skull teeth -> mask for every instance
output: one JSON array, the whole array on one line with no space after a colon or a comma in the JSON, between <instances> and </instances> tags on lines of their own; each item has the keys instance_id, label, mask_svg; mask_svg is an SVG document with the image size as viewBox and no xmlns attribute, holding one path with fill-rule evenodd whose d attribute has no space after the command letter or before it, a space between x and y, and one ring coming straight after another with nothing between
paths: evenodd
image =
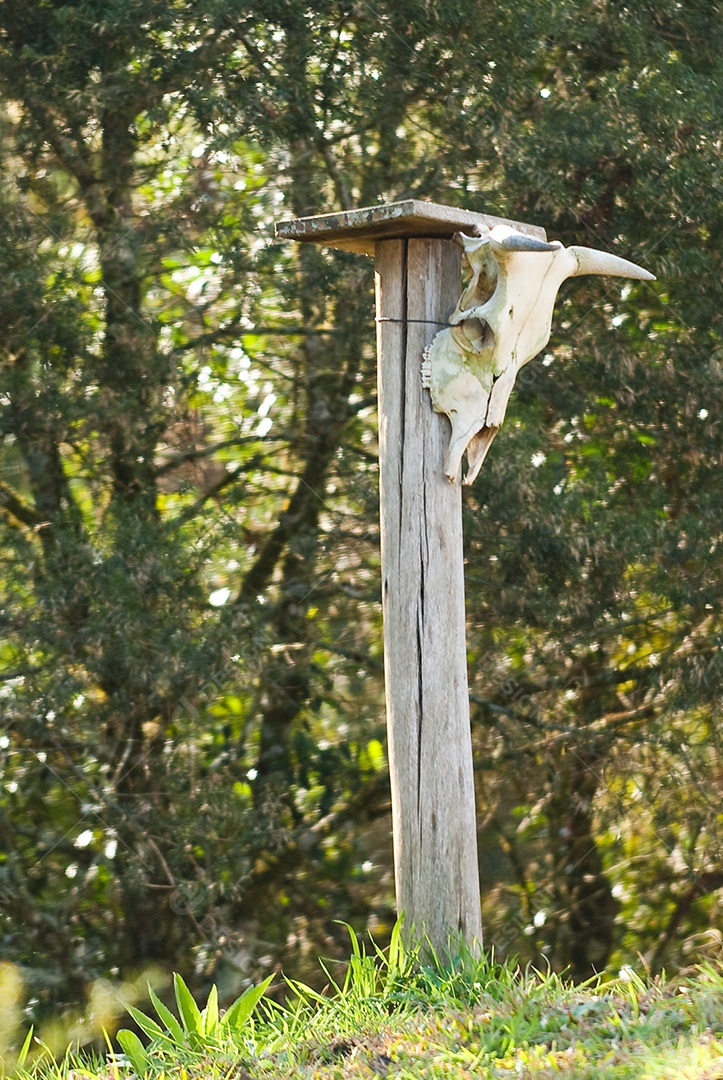
<instances>
[{"instance_id":1,"label":"skull teeth","mask_svg":"<svg viewBox=\"0 0 723 1080\"><path fill-rule=\"evenodd\" d=\"M431 379L432 369L431 360L429 354L429 346L427 346L424 351L424 358L421 365L421 384L423 388L429 389L431 385Z\"/></svg>"}]
</instances>

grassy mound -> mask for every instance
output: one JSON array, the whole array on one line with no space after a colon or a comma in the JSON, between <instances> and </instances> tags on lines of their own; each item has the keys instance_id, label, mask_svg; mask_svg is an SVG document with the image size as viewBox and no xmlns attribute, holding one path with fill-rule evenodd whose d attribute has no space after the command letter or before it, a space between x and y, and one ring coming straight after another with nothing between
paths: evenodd
<instances>
[{"instance_id":1,"label":"grassy mound","mask_svg":"<svg viewBox=\"0 0 723 1080\"><path fill-rule=\"evenodd\" d=\"M343 982L337 984L329 973L329 993L321 994L289 980L294 1002L282 1007L264 996L271 980L248 990L226 1013L219 1012L215 986L204 1009L199 1009L181 979L175 978L177 1017L153 994L154 1018L128 1007L144 1039L128 1029L117 1036L123 1052L98 1061L69 1052L62 1063L53 1063L41 1052L30 1062L31 1037L19 1056L15 1075L22 1080L283 1080L343 1080L355 1077L386 1077L404 1080L483 1078L638 1078L644 1080L723 1080L723 972L707 965L677 983L645 982L631 972L626 979L574 987L557 976L529 970L524 972L464 953L448 964L424 963L402 948L397 927L389 950L368 955L352 934L352 954Z\"/></svg>"}]
</instances>

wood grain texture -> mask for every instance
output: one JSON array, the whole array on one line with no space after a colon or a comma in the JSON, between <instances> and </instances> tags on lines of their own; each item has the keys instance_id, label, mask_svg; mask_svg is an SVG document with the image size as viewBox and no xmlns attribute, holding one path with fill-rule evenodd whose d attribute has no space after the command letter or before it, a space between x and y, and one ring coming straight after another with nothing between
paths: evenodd
<instances>
[{"instance_id":1,"label":"wood grain texture","mask_svg":"<svg viewBox=\"0 0 723 1080\"><path fill-rule=\"evenodd\" d=\"M460 249L449 240L410 239L380 241L376 246L382 565L386 692L398 910L404 910L407 934L427 934L437 952L445 953L450 935L481 943L482 937L466 655L461 493L460 479L450 484L443 471L450 429L448 419L433 412L428 391L421 387L420 368L423 350L456 305L460 289Z\"/></svg>"},{"instance_id":2,"label":"wood grain texture","mask_svg":"<svg viewBox=\"0 0 723 1080\"><path fill-rule=\"evenodd\" d=\"M509 225L526 234L545 239L545 230L540 227L450 206L418 200L406 200L398 202L359 208L349 211L283 221L276 224L275 231L277 238L325 244L337 248L365 254L374 254L376 241L395 238L425 237L450 238L456 232L463 231L472 235L475 226Z\"/></svg>"}]
</instances>

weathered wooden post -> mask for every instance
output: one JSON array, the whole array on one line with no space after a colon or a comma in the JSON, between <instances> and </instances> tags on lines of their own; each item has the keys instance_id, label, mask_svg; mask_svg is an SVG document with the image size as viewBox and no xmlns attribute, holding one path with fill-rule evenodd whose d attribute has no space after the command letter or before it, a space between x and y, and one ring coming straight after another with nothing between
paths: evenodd
<instances>
[{"instance_id":1,"label":"weathered wooden post","mask_svg":"<svg viewBox=\"0 0 723 1080\"><path fill-rule=\"evenodd\" d=\"M408 201L356 211L283 222L277 226L277 237L314 242L375 256L376 280L382 567L385 672L397 907L404 912L407 931L427 935L435 949L444 954L451 934L472 944L482 940L474 788L466 659L461 484L447 481L443 467L450 423L434 410L420 377L423 349L447 321L459 298L461 248L450 239L458 231L499 224L498 219L433 204ZM519 229L544 237L544 230L517 225Z\"/></svg>"},{"instance_id":2,"label":"weathered wooden post","mask_svg":"<svg viewBox=\"0 0 723 1080\"><path fill-rule=\"evenodd\" d=\"M360 210L282 222L277 227L277 237L318 243L375 256L385 676L397 907L405 913L407 936L426 935L437 953L446 954L451 938L476 947L482 940L466 654L460 465L467 452L469 481L473 480L502 421L517 371L548 343L556 291L565 278L587 273L653 278L638 266L602 252L546 243L543 229L444 206L410 200ZM469 281L461 291L461 260L464 256Z\"/></svg>"}]
</instances>

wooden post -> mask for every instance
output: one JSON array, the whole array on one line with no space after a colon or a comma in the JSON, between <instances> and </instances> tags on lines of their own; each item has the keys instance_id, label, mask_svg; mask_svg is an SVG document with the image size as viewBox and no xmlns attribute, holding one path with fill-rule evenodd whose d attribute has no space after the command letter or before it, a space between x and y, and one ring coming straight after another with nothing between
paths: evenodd
<instances>
[{"instance_id":1,"label":"wooden post","mask_svg":"<svg viewBox=\"0 0 723 1080\"><path fill-rule=\"evenodd\" d=\"M423 350L454 308L460 293L460 249L450 240L411 239L379 241L376 246L377 314L382 571L385 673L397 904L406 914L408 934L425 934L439 953L446 953L451 933L470 943L482 940L473 769L466 658L461 485L445 479L443 464L449 436L449 421L432 410L429 393L421 387L420 366Z\"/></svg>"},{"instance_id":2,"label":"wooden post","mask_svg":"<svg viewBox=\"0 0 723 1080\"><path fill-rule=\"evenodd\" d=\"M445 206L411 201L278 224L278 237L322 243L375 256L377 293L382 574L389 765L391 780L397 908L404 913L407 938L426 936L440 957L448 953L451 938L477 948L482 940L473 771L466 659L461 486L445 479L444 461L450 432L448 418L434 413L428 391L422 389L420 369L424 348L447 320L461 294L460 250L450 239L457 230L472 233L476 224L495 225L501 220ZM521 231L545 239L544 230L507 221Z\"/></svg>"}]
</instances>

